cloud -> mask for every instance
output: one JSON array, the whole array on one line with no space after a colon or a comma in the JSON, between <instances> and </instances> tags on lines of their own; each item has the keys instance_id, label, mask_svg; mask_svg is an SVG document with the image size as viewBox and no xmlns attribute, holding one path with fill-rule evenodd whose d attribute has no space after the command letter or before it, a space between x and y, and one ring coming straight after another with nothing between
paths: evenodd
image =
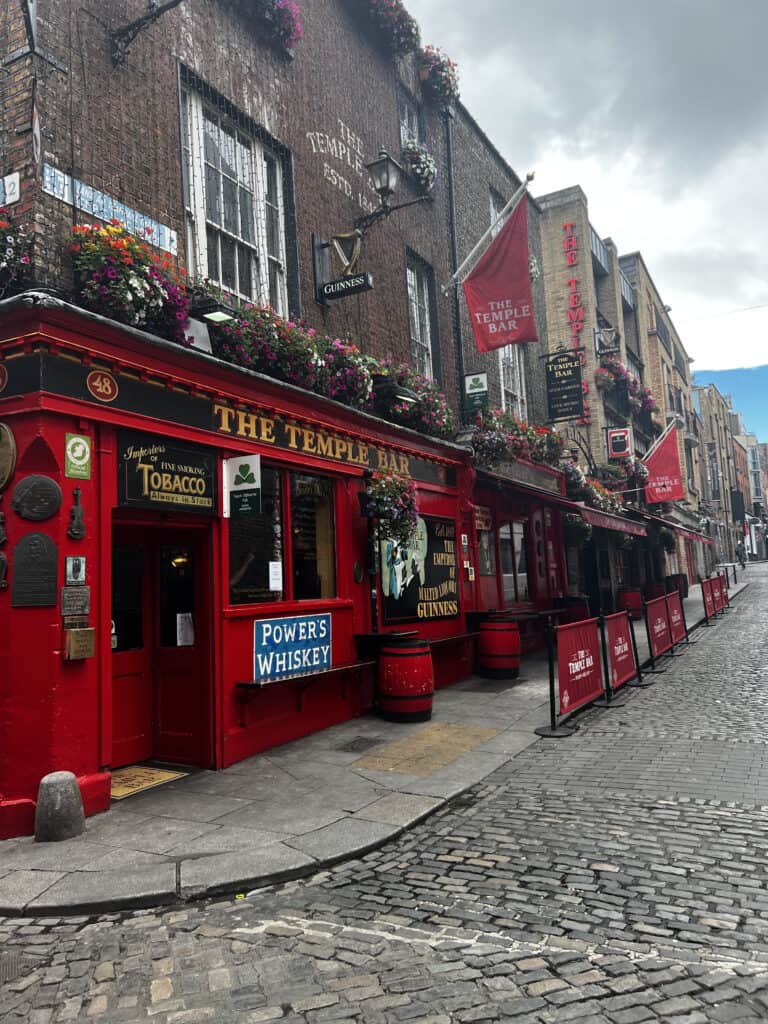
<instances>
[{"instance_id":1,"label":"cloud","mask_svg":"<svg viewBox=\"0 0 768 1024\"><path fill-rule=\"evenodd\" d=\"M768 221L768 76L764 51L768 30L768 4L763 0L739 0L726 6L722 0L644 0L643 4L597 0L578 8L565 0L541 0L527 7L504 0L474 0L469 15L466 0L405 0L421 24L423 40L443 47L459 64L463 101L518 173L535 170L534 195L579 184L588 196L591 221L600 235L611 235L621 252L641 251L688 351L698 364L713 368L764 363L768 330L768 309L734 314L732 310L768 303L768 247L762 238Z\"/></svg>"}]
</instances>

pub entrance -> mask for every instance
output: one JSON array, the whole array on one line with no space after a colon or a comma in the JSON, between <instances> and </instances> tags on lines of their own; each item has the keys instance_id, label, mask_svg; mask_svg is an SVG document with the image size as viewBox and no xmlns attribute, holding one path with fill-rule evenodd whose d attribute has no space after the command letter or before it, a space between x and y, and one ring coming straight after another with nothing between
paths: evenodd
<instances>
[{"instance_id":1,"label":"pub entrance","mask_svg":"<svg viewBox=\"0 0 768 1024\"><path fill-rule=\"evenodd\" d=\"M139 525L114 525L112 553L112 768L147 760L208 767L212 765L212 667L210 529L172 526L148 521Z\"/></svg>"}]
</instances>

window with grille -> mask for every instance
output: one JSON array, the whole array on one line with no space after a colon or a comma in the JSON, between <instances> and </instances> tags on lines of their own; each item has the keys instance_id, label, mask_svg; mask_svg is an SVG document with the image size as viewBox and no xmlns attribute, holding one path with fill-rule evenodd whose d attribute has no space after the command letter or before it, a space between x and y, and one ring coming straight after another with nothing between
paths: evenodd
<instances>
[{"instance_id":1,"label":"window with grille","mask_svg":"<svg viewBox=\"0 0 768 1024\"><path fill-rule=\"evenodd\" d=\"M417 372L428 378L434 378L433 349L434 326L433 315L433 274L430 266L410 254L407 260L407 286L408 294L412 365Z\"/></svg>"},{"instance_id":2,"label":"window with grille","mask_svg":"<svg viewBox=\"0 0 768 1024\"><path fill-rule=\"evenodd\" d=\"M287 314L284 211L282 190L283 166L281 158L263 142L242 128L240 121L189 87L182 92L182 133L185 201L187 216L187 242L191 269L196 276L205 277L242 301L270 305L280 314Z\"/></svg>"}]
</instances>

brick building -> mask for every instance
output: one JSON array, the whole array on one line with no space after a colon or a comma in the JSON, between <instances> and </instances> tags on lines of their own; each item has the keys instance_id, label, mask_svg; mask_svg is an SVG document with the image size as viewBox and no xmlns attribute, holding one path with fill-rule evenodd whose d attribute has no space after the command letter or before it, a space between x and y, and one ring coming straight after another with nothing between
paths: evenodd
<instances>
[{"instance_id":1,"label":"brick building","mask_svg":"<svg viewBox=\"0 0 768 1024\"><path fill-rule=\"evenodd\" d=\"M415 58L393 59L392 40L351 0L319 0L302 8L304 36L288 51L266 0L210 0L148 7L139 0L73 0L44 6L21 0L0 9L0 47L4 56L2 198L35 233L27 291L0 306L0 394L4 528L0 563L0 720L0 836L31 830L37 781L52 768L69 768L77 774L88 814L107 805L110 769L149 758L215 768L361 712L371 701L370 633L408 630L430 644L438 686L473 669L469 615L496 607L543 608L565 593L561 517L563 473L524 462L479 484L467 450L243 368L78 307L71 249L73 225L114 220L148 240L160 264L219 284L232 303L261 303L323 335L354 338L364 353L404 361L436 381L458 411L463 371L476 370L466 314L442 287L519 179L461 105L437 102L421 80ZM360 494L371 469L399 470L415 483L420 525L412 551L371 533ZM538 352L517 350L485 361L493 403L538 419L543 392ZM368 166L382 149L395 156L415 136L440 168L436 186L427 192L407 173L389 202L410 207L384 217ZM365 228L360 267L375 287L332 301L320 301L317 284L343 276L343 262L326 242ZM229 460L259 458L260 499L250 521L227 518L222 490ZM531 245L538 254L537 206L530 201ZM280 634L281 649L258 655L262 646ZM545 309L538 304L539 335L546 338ZM476 579L482 542L485 571ZM297 663L316 671L288 672Z\"/></svg>"}]
</instances>

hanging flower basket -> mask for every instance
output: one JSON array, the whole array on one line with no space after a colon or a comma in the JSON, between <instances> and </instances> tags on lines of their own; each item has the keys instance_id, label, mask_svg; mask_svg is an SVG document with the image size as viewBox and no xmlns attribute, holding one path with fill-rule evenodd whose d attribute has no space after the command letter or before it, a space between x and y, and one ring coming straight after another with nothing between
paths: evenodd
<instances>
[{"instance_id":1,"label":"hanging flower basket","mask_svg":"<svg viewBox=\"0 0 768 1024\"><path fill-rule=\"evenodd\" d=\"M7 211L0 207L0 299L21 289L27 277L31 260L31 238L25 227L13 225L7 218Z\"/></svg>"},{"instance_id":2,"label":"hanging flower basket","mask_svg":"<svg viewBox=\"0 0 768 1024\"><path fill-rule=\"evenodd\" d=\"M613 373L608 369L600 366L595 372L595 383L597 388L601 390L608 390L614 387L616 379Z\"/></svg>"},{"instance_id":3,"label":"hanging flower basket","mask_svg":"<svg viewBox=\"0 0 768 1024\"><path fill-rule=\"evenodd\" d=\"M670 553L675 552L677 546L675 536L672 530L665 527L663 527L659 530L658 537L659 543L663 550Z\"/></svg>"},{"instance_id":4,"label":"hanging flower basket","mask_svg":"<svg viewBox=\"0 0 768 1024\"><path fill-rule=\"evenodd\" d=\"M272 41L290 56L298 42L303 38L304 32L299 4L294 0L256 0L252 4L252 13L263 22Z\"/></svg>"},{"instance_id":5,"label":"hanging flower basket","mask_svg":"<svg viewBox=\"0 0 768 1024\"><path fill-rule=\"evenodd\" d=\"M423 84L425 90L435 102L445 107L449 106L459 98L460 93L457 72L457 65L437 47L427 46L420 53L418 58L419 66L419 77Z\"/></svg>"},{"instance_id":6,"label":"hanging flower basket","mask_svg":"<svg viewBox=\"0 0 768 1024\"><path fill-rule=\"evenodd\" d=\"M406 10L401 0L366 0L369 14L372 21L380 31L393 55L401 57L418 50L420 46L420 34L418 23Z\"/></svg>"},{"instance_id":7,"label":"hanging flower basket","mask_svg":"<svg viewBox=\"0 0 768 1024\"><path fill-rule=\"evenodd\" d=\"M177 277L170 259L154 255L146 242L129 234L122 223L114 219L107 225L77 225L73 229L74 240L70 246L74 265L79 277L78 294L84 307L104 316L185 345L191 342L185 333L189 320L189 299L183 282Z\"/></svg>"},{"instance_id":8,"label":"hanging flower basket","mask_svg":"<svg viewBox=\"0 0 768 1024\"><path fill-rule=\"evenodd\" d=\"M360 498L361 513L370 518L378 519L382 532L388 537L403 544L408 544L416 531L418 520L415 485L410 478L399 474L374 473L368 484L365 491Z\"/></svg>"},{"instance_id":9,"label":"hanging flower basket","mask_svg":"<svg viewBox=\"0 0 768 1024\"><path fill-rule=\"evenodd\" d=\"M581 547L591 540L593 528L579 515L575 513L567 513L564 517L563 521L564 525L564 536L567 547Z\"/></svg>"},{"instance_id":10,"label":"hanging flower basket","mask_svg":"<svg viewBox=\"0 0 768 1024\"><path fill-rule=\"evenodd\" d=\"M415 139L411 138L406 141L402 149L402 158L404 165L419 187L424 192L429 192L434 188L438 175L437 163L428 150Z\"/></svg>"}]
</instances>

